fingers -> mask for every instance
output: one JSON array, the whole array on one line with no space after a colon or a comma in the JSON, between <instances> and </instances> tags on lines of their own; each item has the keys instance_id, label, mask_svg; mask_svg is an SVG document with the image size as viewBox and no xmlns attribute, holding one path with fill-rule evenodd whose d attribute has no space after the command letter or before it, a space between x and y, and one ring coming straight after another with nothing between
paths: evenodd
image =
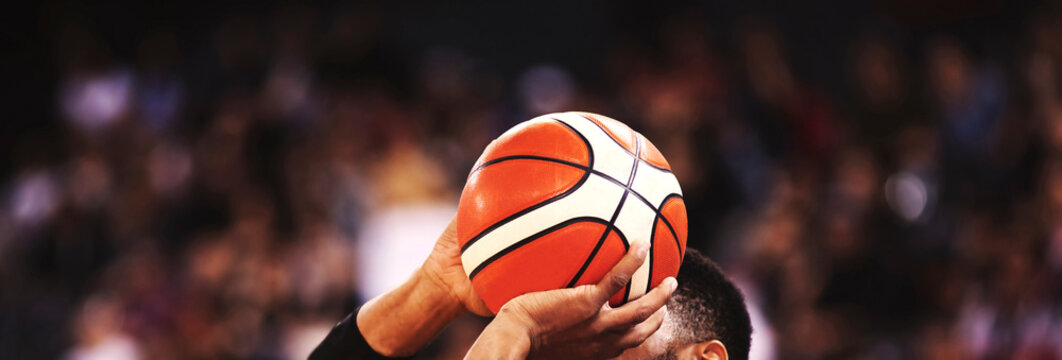
<instances>
[{"instance_id":1,"label":"fingers","mask_svg":"<svg viewBox=\"0 0 1062 360\"><path fill-rule=\"evenodd\" d=\"M634 272L642 265L649 250L649 243L644 241L638 241L631 244L630 250L620 260L602 279L595 287L597 291L598 303L606 303L610 297L624 288L629 281Z\"/></svg>"},{"instance_id":2,"label":"fingers","mask_svg":"<svg viewBox=\"0 0 1062 360\"><path fill-rule=\"evenodd\" d=\"M455 215L448 224L441 235L440 234L440 239L456 239L456 230L457 216Z\"/></svg>"},{"instance_id":3,"label":"fingers","mask_svg":"<svg viewBox=\"0 0 1062 360\"><path fill-rule=\"evenodd\" d=\"M534 329L533 333L547 333L566 328L590 318L597 314L600 309L600 305L595 304L596 293L591 286L582 286L574 288L550 290L523 294L505 303L499 311L498 316L516 317L525 320L526 325Z\"/></svg>"},{"instance_id":4,"label":"fingers","mask_svg":"<svg viewBox=\"0 0 1062 360\"><path fill-rule=\"evenodd\" d=\"M662 306L643 322L638 324L633 327L626 333L617 340L616 345L621 348L624 349L638 346L661 327L666 316L667 308Z\"/></svg>"},{"instance_id":5,"label":"fingers","mask_svg":"<svg viewBox=\"0 0 1062 360\"><path fill-rule=\"evenodd\" d=\"M635 300L614 309L603 317L604 326L609 329L625 329L645 321L651 316L664 306L677 287L677 283L674 278L669 277L664 279L661 283L645 295Z\"/></svg>"}]
</instances>

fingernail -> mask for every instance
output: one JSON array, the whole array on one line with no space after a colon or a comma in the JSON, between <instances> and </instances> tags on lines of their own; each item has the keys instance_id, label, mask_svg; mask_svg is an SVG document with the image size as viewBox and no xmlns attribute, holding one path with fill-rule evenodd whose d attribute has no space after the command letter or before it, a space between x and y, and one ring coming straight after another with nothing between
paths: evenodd
<instances>
[{"instance_id":1,"label":"fingernail","mask_svg":"<svg viewBox=\"0 0 1062 360\"><path fill-rule=\"evenodd\" d=\"M636 241L633 245L635 251L637 256L642 257L646 255L650 247L648 242L644 241Z\"/></svg>"},{"instance_id":2,"label":"fingernail","mask_svg":"<svg viewBox=\"0 0 1062 360\"><path fill-rule=\"evenodd\" d=\"M677 288L678 284L676 279L672 277L668 277L663 281L667 282L667 285L669 293L673 293Z\"/></svg>"}]
</instances>

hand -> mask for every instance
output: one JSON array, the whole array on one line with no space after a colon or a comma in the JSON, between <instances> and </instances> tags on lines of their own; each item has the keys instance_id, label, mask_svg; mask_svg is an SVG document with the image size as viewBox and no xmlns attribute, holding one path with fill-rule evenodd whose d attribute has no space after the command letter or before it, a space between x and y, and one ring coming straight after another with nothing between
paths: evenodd
<instances>
[{"instance_id":1,"label":"hand","mask_svg":"<svg viewBox=\"0 0 1062 360\"><path fill-rule=\"evenodd\" d=\"M419 269L402 285L365 303L357 315L357 324L368 344L379 353L389 356L410 356L424 346L454 319L467 312L471 312L484 316L490 316L491 312L475 292L461 264L459 248L456 235L456 220L452 220L438 239L431 253Z\"/></svg>"},{"instance_id":2,"label":"hand","mask_svg":"<svg viewBox=\"0 0 1062 360\"><path fill-rule=\"evenodd\" d=\"M470 280L466 274L461 262L461 255L456 232L456 216L438 239L431 253L422 266L421 270L434 284L447 291L452 298L463 305L466 310L481 316L489 316L493 315L481 298L475 293Z\"/></svg>"},{"instance_id":3,"label":"hand","mask_svg":"<svg viewBox=\"0 0 1062 360\"><path fill-rule=\"evenodd\" d=\"M573 358L578 359L615 357L628 348L637 346L658 329L663 321L666 310L665 304L678 285L674 278L668 278L643 297L617 308L611 308L607 303L611 296L624 288L637 268L644 262L648 249L648 243L635 243L617 265L597 285L586 285L573 288L530 293L515 298L504 305L495 319L483 332L470 351L466 358Z\"/></svg>"}]
</instances>

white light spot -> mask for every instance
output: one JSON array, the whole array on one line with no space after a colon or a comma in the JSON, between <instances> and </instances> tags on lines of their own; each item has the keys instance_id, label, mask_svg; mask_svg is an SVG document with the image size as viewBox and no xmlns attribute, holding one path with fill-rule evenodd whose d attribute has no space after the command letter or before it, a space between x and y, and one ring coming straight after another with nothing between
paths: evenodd
<instances>
[{"instance_id":1,"label":"white light spot","mask_svg":"<svg viewBox=\"0 0 1062 360\"><path fill-rule=\"evenodd\" d=\"M889 177L885 184L885 191L886 199L891 208L901 217L908 221L914 221L921 217L925 210L928 202L928 191L925 182L919 177L909 172L900 172Z\"/></svg>"}]
</instances>

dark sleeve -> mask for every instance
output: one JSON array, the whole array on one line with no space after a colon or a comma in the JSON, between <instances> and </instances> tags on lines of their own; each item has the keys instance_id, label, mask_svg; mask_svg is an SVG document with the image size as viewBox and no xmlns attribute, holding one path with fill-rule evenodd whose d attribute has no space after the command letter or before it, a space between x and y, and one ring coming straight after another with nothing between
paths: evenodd
<instances>
[{"instance_id":1,"label":"dark sleeve","mask_svg":"<svg viewBox=\"0 0 1062 360\"><path fill-rule=\"evenodd\" d=\"M364 337L356 325L356 315L360 309L359 307L341 321L333 328L322 342L314 350L309 356L309 360L343 359L410 359L408 358L392 358L384 356L378 353L368 345Z\"/></svg>"}]
</instances>

